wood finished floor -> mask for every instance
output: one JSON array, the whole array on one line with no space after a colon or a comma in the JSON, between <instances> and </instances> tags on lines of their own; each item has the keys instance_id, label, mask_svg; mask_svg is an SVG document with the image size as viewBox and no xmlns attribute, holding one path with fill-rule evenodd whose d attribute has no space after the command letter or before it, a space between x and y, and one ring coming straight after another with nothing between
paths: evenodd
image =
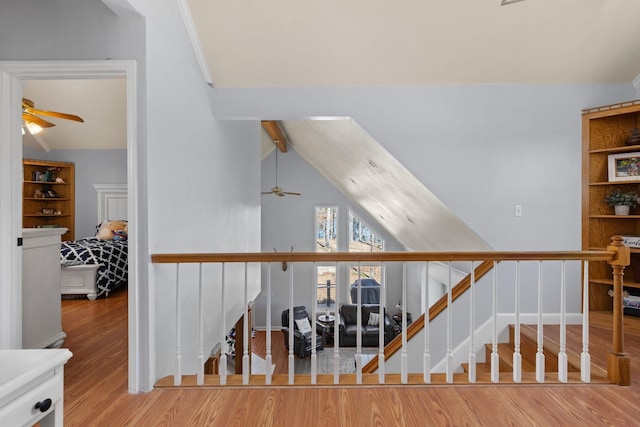
<instances>
[{"instance_id":1,"label":"wood finished floor","mask_svg":"<svg viewBox=\"0 0 640 427\"><path fill-rule=\"evenodd\" d=\"M623 426L640 425L640 333L636 319L626 328L625 347L631 358L632 384L629 388L607 385L541 385L527 386L507 384L489 386L467 385L444 386L295 388L209 389L159 389L133 396L127 393L127 312L126 291L120 291L104 300L63 300L63 327L68 336L65 345L75 354L65 367L65 426L72 426L380 426L442 426L446 425L527 426ZM592 316L591 350L593 359L607 353L599 342L604 337L610 343L611 332L604 317ZM274 358L278 344L273 342Z\"/></svg>"}]
</instances>

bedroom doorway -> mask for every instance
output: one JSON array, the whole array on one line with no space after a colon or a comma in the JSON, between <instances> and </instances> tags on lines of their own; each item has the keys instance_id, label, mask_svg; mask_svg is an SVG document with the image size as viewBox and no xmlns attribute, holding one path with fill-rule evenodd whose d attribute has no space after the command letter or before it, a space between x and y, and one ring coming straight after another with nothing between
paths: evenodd
<instances>
[{"instance_id":1,"label":"bedroom doorway","mask_svg":"<svg viewBox=\"0 0 640 427\"><path fill-rule=\"evenodd\" d=\"M128 315L129 365L128 380L130 392L140 392L141 363L139 359L139 304L138 271L137 187L137 118L135 61L0 61L0 118L0 168L0 219L0 299L2 312L0 326L0 348L18 348L21 337L22 310L21 303L21 278L22 260L21 256L22 230L22 172L21 101L24 83L28 80L89 79L123 79L126 83L126 164L128 192L129 248Z\"/></svg>"}]
</instances>

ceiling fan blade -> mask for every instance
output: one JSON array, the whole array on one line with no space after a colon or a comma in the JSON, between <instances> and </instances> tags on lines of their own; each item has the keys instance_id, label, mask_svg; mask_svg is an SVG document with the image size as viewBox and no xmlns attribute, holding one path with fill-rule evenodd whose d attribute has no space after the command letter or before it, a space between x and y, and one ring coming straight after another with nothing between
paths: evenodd
<instances>
[{"instance_id":1,"label":"ceiling fan blade","mask_svg":"<svg viewBox=\"0 0 640 427\"><path fill-rule=\"evenodd\" d=\"M52 123L38 117L32 114L27 112L23 112L22 117L25 122L31 122L36 124L43 128L46 128L55 126L56 125Z\"/></svg>"},{"instance_id":2,"label":"ceiling fan blade","mask_svg":"<svg viewBox=\"0 0 640 427\"><path fill-rule=\"evenodd\" d=\"M70 114L53 111L48 111L30 108L27 111L33 114L35 114L53 117L65 119L80 122L85 122L80 116Z\"/></svg>"},{"instance_id":3,"label":"ceiling fan blade","mask_svg":"<svg viewBox=\"0 0 640 427\"><path fill-rule=\"evenodd\" d=\"M263 195L276 194L271 191L267 191L269 192L261 192L262 196Z\"/></svg>"},{"instance_id":4,"label":"ceiling fan blade","mask_svg":"<svg viewBox=\"0 0 640 427\"><path fill-rule=\"evenodd\" d=\"M282 192L283 194L290 195L295 195L300 196L301 194L302 193L292 192Z\"/></svg>"},{"instance_id":5,"label":"ceiling fan blade","mask_svg":"<svg viewBox=\"0 0 640 427\"><path fill-rule=\"evenodd\" d=\"M22 98L22 103L23 113L37 114L71 120L79 122L85 122L82 118L76 115L52 111L39 110L34 108L35 104L32 100L26 98Z\"/></svg>"}]
</instances>

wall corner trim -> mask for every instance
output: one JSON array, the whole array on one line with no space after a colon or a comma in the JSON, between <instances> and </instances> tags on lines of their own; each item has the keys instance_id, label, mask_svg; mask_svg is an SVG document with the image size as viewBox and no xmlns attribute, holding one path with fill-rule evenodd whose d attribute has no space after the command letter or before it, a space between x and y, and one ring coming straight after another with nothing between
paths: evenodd
<instances>
[{"instance_id":1,"label":"wall corner trim","mask_svg":"<svg viewBox=\"0 0 640 427\"><path fill-rule=\"evenodd\" d=\"M189 38L192 45L195 56L205 82L211 87L214 87L214 83L209 70L204 54L193 18L186 0L179 0L177 1Z\"/></svg>"},{"instance_id":2,"label":"wall corner trim","mask_svg":"<svg viewBox=\"0 0 640 427\"><path fill-rule=\"evenodd\" d=\"M640 74L638 74L635 79L634 79L632 83L636 91L640 91Z\"/></svg>"}]
</instances>

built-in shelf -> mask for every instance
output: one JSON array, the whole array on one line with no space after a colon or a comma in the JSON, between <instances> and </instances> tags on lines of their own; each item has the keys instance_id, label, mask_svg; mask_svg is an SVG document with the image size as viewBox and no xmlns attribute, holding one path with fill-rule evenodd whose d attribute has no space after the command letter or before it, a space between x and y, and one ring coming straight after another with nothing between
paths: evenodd
<instances>
[{"instance_id":1,"label":"built-in shelf","mask_svg":"<svg viewBox=\"0 0 640 427\"><path fill-rule=\"evenodd\" d=\"M589 215L589 218L593 218L614 219L618 219L622 220L627 219L640 219L640 215Z\"/></svg>"},{"instance_id":2,"label":"built-in shelf","mask_svg":"<svg viewBox=\"0 0 640 427\"><path fill-rule=\"evenodd\" d=\"M589 186L613 186L628 185L632 185L640 183L640 181L615 181L613 182L595 182L589 183Z\"/></svg>"},{"instance_id":3,"label":"built-in shelf","mask_svg":"<svg viewBox=\"0 0 640 427\"><path fill-rule=\"evenodd\" d=\"M603 279L593 279L595 280L590 279L589 282L595 284L610 286L613 286L613 280ZM634 282L624 282L624 287L636 288L640 289L640 283Z\"/></svg>"},{"instance_id":4,"label":"built-in shelf","mask_svg":"<svg viewBox=\"0 0 640 427\"><path fill-rule=\"evenodd\" d=\"M53 201L51 202L58 201L67 201L71 199L67 198L57 197L41 198L29 197L25 197L24 200L28 200L45 201Z\"/></svg>"},{"instance_id":5,"label":"built-in shelf","mask_svg":"<svg viewBox=\"0 0 640 427\"><path fill-rule=\"evenodd\" d=\"M606 194L618 189L640 193L640 180L628 181L609 181L609 155L623 153L640 152L640 145L626 145L626 141L640 125L640 100L599 107L583 111L582 120L582 189L582 249L605 250L611 243L613 235L640 236L640 209L633 211L633 215L621 216L613 215L613 208L608 206L604 201ZM590 261L589 266L589 281L592 285L589 294L589 306L592 311L612 310L613 305L612 298L607 294L613 285L612 266L604 261ZM628 288L640 288L640 248L631 249L631 265L624 270L624 286Z\"/></svg>"},{"instance_id":6,"label":"built-in shelf","mask_svg":"<svg viewBox=\"0 0 640 427\"><path fill-rule=\"evenodd\" d=\"M624 145L626 146L608 148L602 149L598 149L589 151L590 154L596 154L603 153L601 154L612 153L620 153L629 152L640 151L640 145Z\"/></svg>"},{"instance_id":7,"label":"built-in shelf","mask_svg":"<svg viewBox=\"0 0 640 427\"><path fill-rule=\"evenodd\" d=\"M62 236L62 240L75 240L75 167L74 163L23 159L23 206L22 215L23 229L34 229L58 227L66 228L67 232ZM34 179L34 177L46 175L47 181ZM56 182L56 178L61 180L64 182ZM42 197L46 195L58 197Z\"/></svg>"}]
</instances>

